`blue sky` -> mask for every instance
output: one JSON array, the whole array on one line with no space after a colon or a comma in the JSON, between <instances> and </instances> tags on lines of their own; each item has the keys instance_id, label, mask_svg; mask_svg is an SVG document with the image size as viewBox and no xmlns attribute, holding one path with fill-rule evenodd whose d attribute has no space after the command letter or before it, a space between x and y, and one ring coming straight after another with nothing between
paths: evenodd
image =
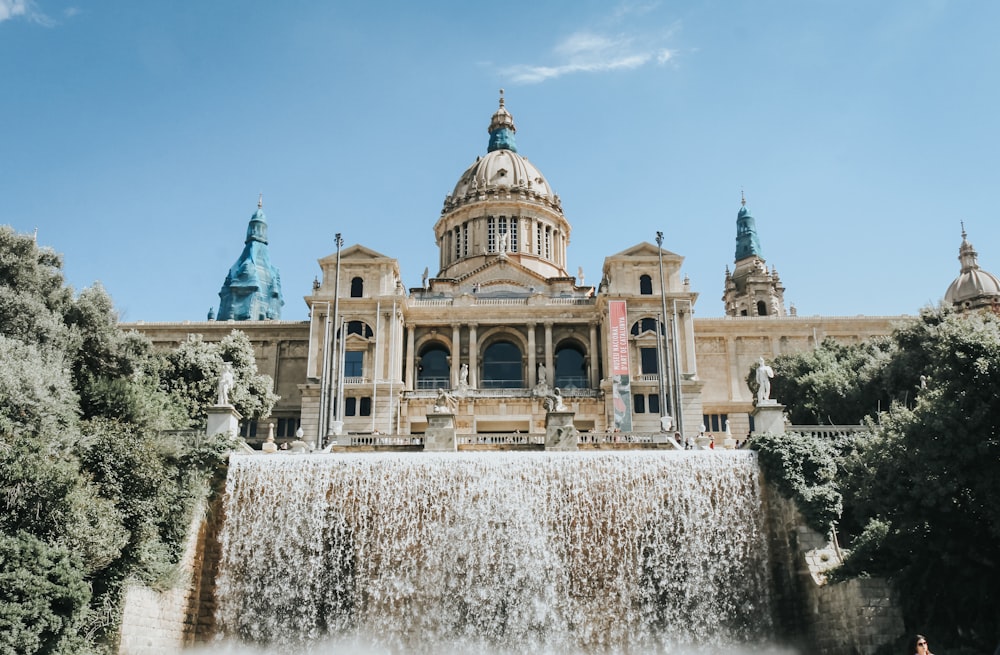
<instances>
[{"instance_id":1,"label":"blue sky","mask_svg":"<svg viewBox=\"0 0 1000 655\"><path fill-rule=\"evenodd\" d=\"M765 260L777 268L799 315L911 314L940 299L957 272L962 220L986 270L1000 274L1000 223L993 215L999 170L1000 3L984 0L804 0L615 2L273 2L218 0L212 2L0 0L0 220L64 254L67 280L78 290L101 281L127 321L201 320L217 302L224 276L241 252L247 222L263 192L272 261L282 271L285 319L302 320L318 259L334 251L334 233L399 260L406 287L418 286L425 265L434 274L438 259L432 228L459 175L487 148L487 128L502 86L516 123L518 148L549 178L573 227L568 258L570 273L582 266L587 283L598 282L604 257L665 232L664 247L685 257L683 270L699 294L697 316L721 316L724 267L732 265L741 188L756 219Z\"/></svg>"}]
</instances>

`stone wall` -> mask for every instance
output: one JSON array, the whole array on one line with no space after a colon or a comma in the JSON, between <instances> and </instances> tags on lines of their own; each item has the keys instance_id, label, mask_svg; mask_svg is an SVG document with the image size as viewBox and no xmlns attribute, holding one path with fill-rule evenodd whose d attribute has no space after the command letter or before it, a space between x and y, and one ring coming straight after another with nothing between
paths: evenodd
<instances>
[{"instance_id":1,"label":"stone wall","mask_svg":"<svg viewBox=\"0 0 1000 655\"><path fill-rule=\"evenodd\" d=\"M138 583L130 583L125 591L119 649L119 655L162 655L175 654L183 648L206 641L214 634L215 579L218 566L218 531L221 524L221 501L217 499L209 505L197 508L190 526L184 553L178 567L177 579L171 589L159 591Z\"/></svg>"},{"instance_id":2,"label":"stone wall","mask_svg":"<svg viewBox=\"0 0 1000 655\"><path fill-rule=\"evenodd\" d=\"M878 647L900 636L904 629L900 609L887 582L878 578L858 579L835 583L827 582L825 572L840 562L838 552L828 540L808 527L793 501L783 498L771 485L766 485L765 495L770 537L770 554L775 585L777 636L782 641L812 655L872 655Z\"/></svg>"}]
</instances>

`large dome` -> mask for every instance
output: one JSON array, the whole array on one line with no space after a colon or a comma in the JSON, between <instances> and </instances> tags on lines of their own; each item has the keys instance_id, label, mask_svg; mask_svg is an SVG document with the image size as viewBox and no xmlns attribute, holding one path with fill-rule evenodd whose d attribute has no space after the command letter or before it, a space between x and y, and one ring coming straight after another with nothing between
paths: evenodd
<instances>
[{"instance_id":1,"label":"large dome","mask_svg":"<svg viewBox=\"0 0 1000 655\"><path fill-rule=\"evenodd\" d=\"M451 195L446 197L442 213L446 213L471 202L493 200L533 200L549 206L561 214L560 200L540 171L526 158L518 154L514 137L516 130L512 116L505 107L501 90L500 106L493 116L488 130L490 137L487 154L480 157L462 174Z\"/></svg>"},{"instance_id":2,"label":"large dome","mask_svg":"<svg viewBox=\"0 0 1000 655\"><path fill-rule=\"evenodd\" d=\"M978 254L969 242L963 226L959 258L962 265L961 272L948 288L944 297L944 301L961 309L974 309L979 307L996 305L1000 300L1000 280L994 275L980 268L978 264Z\"/></svg>"}]
</instances>

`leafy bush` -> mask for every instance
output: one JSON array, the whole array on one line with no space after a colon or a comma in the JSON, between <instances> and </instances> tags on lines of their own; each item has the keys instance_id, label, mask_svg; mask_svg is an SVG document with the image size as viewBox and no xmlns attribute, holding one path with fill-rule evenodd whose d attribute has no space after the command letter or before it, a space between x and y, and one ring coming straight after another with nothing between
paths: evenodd
<instances>
[{"instance_id":1,"label":"leafy bush","mask_svg":"<svg viewBox=\"0 0 1000 655\"><path fill-rule=\"evenodd\" d=\"M828 534L832 525L840 518L842 511L842 496L836 481L838 453L829 440L795 433L753 435L748 446L758 452L758 460L765 477L771 483L786 497L795 500L808 525L822 534Z\"/></svg>"}]
</instances>

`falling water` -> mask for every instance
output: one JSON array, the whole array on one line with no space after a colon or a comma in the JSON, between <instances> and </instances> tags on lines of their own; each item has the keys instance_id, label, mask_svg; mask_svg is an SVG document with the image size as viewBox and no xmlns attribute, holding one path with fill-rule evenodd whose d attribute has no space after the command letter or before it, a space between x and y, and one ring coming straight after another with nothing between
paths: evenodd
<instances>
[{"instance_id":1,"label":"falling water","mask_svg":"<svg viewBox=\"0 0 1000 655\"><path fill-rule=\"evenodd\" d=\"M247 642L305 648L329 639L353 639L389 652L659 653L679 647L716 649L749 644L770 633L770 609L758 470L752 452L615 452L601 453L483 453L233 456L229 470L216 616L223 635Z\"/></svg>"}]
</instances>

